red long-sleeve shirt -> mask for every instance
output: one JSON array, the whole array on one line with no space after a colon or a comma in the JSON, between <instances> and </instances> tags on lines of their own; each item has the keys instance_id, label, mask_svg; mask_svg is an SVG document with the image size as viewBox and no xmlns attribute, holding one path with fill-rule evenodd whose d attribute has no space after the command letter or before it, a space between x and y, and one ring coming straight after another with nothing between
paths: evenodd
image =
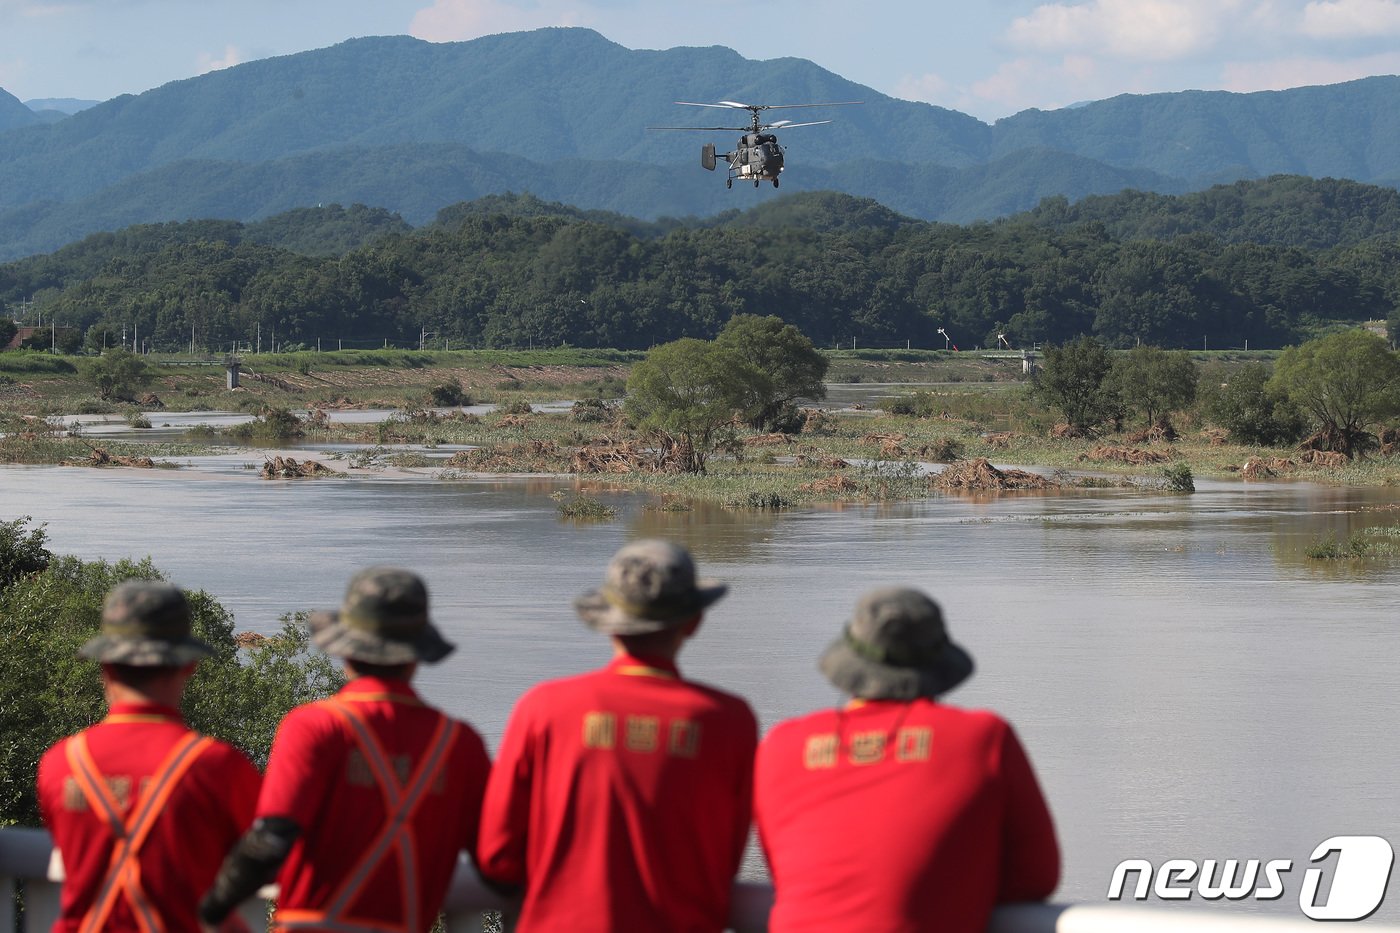
<instances>
[{"instance_id":1,"label":"red long-sleeve shirt","mask_svg":"<svg viewBox=\"0 0 1400 933\"><path fill-rule=\"evenodd\" d=\"M198 930L196 910L200 896L212 883L227 852L250 825L261 779L248 758L230 746L216 740L203 749L178 782L156 820L138 856L141 889L168 930ZM40 760L37 789L42 816L63 859L66 876L55 933L77 931L107 873L115 842L107 818L91 809L72 773L66 751L71 737L54 744ZM106 719L83 732L93 760L126 819L155 771L176 743L190 733L177 710L157 704L113 703ZM120 933L140 930L127 897L119 895L103 929Z\"/></svg>"},{"instance_id":2,"label":"red long-sleeve shirt","mask_svg":"<svg viewBox=\"0 0 1400 933\"><path fill-rule=\"evenodd\" d=\"M283 720L271 751L256 816L289 818L303 829L279 875L278 911L324 910L386 823L386 803L372 771L345 722L322 702L297 707ZM471 727L461 722L441 775L425 792L422 805L408 825L413 841L413 863L417 873L418 913L425 931L439 913L461 850L474 851L480 803L490 765L483 741ZM352 703L366 719L401 781L406 781L422 758L443 715L422 702L406 682L363 677L346 684L333 701ZM402 923L406 914L399 853L392 849L365 880L361 893L349 900L348 913L365 922Z\"/></svg>"},{"instance_id":3,"label":"red long-sleeve shirt","mask_svg":"<svg viewBox=\"0 0 1400 933\"><path fill-rule=\"evenodd\" d=\"M982 933L996 903L1045 899L1059 882L1059 852L1051 818L1025 752L1008 724L990 712L961 710L922 698L911 702L858 702L843 710L818 712L780 724L765 738L756 759L755 816L777 895L769 924L770 931L916 931L936 929L942 933Z\"/></svg>"},{"instance_id":4,"label":"red long-sleeve shirt","mask_svg":"<svg viewBox=\"0 0 1400 933\"><path fill-rule=\"evenodd\" d=\"M741 698L681 678L674 663L623 656L596 672L539 685L519 700L505 731L484 802L479 849L482 874L500 882L526 886L519 933L534 931L721 931L727 924L731 889L750 825L752 765L758 730L751 710Z\"/></svg>"}]
</instances>

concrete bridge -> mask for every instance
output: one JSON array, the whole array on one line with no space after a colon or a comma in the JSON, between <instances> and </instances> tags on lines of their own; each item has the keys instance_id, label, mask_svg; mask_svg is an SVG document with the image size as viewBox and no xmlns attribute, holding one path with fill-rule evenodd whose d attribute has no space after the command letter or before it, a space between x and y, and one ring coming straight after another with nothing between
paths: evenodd
<instances>
[{"instance_id":1,"label":"concrete bridge","mask_svg":"<svg viewBox=\"0 0 1400 933\"><path fill-rule=\"evenodd\" d=\"M1299 917L1266 917L1223 910L1168 910L1160 908L1103 905L1029 904L999 907L995 912L987 933L1306 933L1318 933L1319 923ZM0 905L13 905L17 882L24 887L25 918L18 922L14 910L0 906L0 933L41 933L50 929L56 917L62 880L51 867L52 846L48 834L40 829L0 829ZM465 858L456 872L447 902L447 933L479 933L483 928L482 913L488 911L510 912L511 904L486 888ZM773 893L767 884L740 882L735 885L730 928L738 933L764 933ZM247 903L241 911L251 930L262 932L267 929L266 901L258 900ZM1400 933L1400 925L1365 923L1366 933ZM276 892L266 888L261 894L270 898Z\"/></svg>"}]
</instances>

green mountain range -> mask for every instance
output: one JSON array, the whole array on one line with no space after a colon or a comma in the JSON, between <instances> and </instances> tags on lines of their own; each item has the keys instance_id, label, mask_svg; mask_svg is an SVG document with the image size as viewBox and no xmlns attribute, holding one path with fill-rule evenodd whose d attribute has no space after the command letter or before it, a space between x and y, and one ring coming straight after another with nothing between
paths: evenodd
<instances>
[{"instance_id":1,"label":"green mountain range","mask_svg":"<svg viewBox=\"0 0 1400 933\"><path fill-rule=\"evenodd\" d=\"M720 47L631 51L588 29L554 28L437 45L406 37L355 39L330 48L258 61L114 99L51 123L0 90L0 260L47 251L98 230L207 216L253 222L296 207L359 202L399 213L410 224L423 224L445 205L508 191L639 217L706 216L768 202L777 192L743 186L731 190L698 165L702 142L730 148L739 132L660 132L650 126L742 125L747 114L675 106L676 100L781 103L862 100L864 105L801 112L833 123L782 132L789 158L782 191L835 190L873 199L918 219L966 222L1029 210L1046 197L1082 198L1131 188L1171 195L1279 173L1342 178L1395 187L1400 175L1400 77L1377 77L1333 86L1251 94L1196 92L1119 97L1057 112L1028 111L989 125L953 110L890 98L797 58L751 61Z\"/></svg>"}]
</instances>

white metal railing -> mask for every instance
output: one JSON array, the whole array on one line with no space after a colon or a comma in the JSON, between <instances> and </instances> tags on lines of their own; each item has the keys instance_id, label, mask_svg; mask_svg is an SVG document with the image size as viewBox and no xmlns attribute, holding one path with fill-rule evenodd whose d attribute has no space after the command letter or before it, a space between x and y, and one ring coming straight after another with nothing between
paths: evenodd
<instances>
[{"instance_id":1,"label":"white metal railing","mask_svg":"<svg viewBox=\"0 0 1400 933\"><path fill-rule=\"evenodd\" d=\"M1023 904L999 907L995 911L987 933L1306 933L1318 933L1319 923L1307 919L1232 913L1102 905ZM57 916L61 883L48 834L40 829L0 829L0 933L41 933L50 929ZM485 886L465 859L459 866L447 898L447 930L451 933L480 932L482 911L510 911L511 904ZM767 884L742 882L735 884L730 926L737 933L764 933L773 892ZM253 931L266 931L266 903L257 899L245 905L241 912ZM13 906L16 880L24 883L25 926L16 926ZM1367 922L1361 929L1366 933L1400 933L1400 926Z\"/></svg>"}]
</instances>

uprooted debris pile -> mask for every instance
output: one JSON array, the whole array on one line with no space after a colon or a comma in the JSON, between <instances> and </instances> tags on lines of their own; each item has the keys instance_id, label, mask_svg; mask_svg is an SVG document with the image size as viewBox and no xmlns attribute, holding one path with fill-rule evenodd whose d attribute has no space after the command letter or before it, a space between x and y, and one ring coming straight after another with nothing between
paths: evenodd
<instances>
[{"instance_id":1,"label":"uprooted debris pile","mask_svg":"<svg viewBox=\"0 0 1400 933\"><path fill-rule=\"evenodd\" d=\"M1251 457L1240 470L1241 476L1246 479L1261 479L1273 477L1283 473L1294 472L1299 465L1294 460L1276 457L1272 458Z\"/></svg>"},{"instance_id":2,"label":"uprooted debris pile","mask_svg":"<svg viewBox=\"0 0 1400 933\"><path fill-rule=\"evenodd\" d=\"M800 491L822 495L856 493L860 488L860 483L843 474L837 474L799 486Z\"/></svg>"},{"instance_id":3,"label":"uprooted debris pile","mask_svg":"<svg viewBox=\"0 0 1400 933\"><path fill-rule=\"evenodd\" d=\"M955 462L931 478L930 485L938 489L971 490L1019 490L1056 488L1057 484L1042 476L1024 471L1012 469L1001 470L992 465L986 457Z\"/></svg>"},{"instance_id":4,"label":"uprooted debris pile","mask_svg":"<svg viewBox=\"0 0 1400 933\"><path fill-rule=\"evenodd\" d=\"M1009 448L1012 442L1017 436L1014 432L998 432L996 433L988 433L983 438L984 443L989 447L993 449L1005 449Z\"/></svg>"},{"instance_id":5,"label":"uprooted debris pile","mask_svg":"<svg viewBox=\"0 0 1400 933\"><path fill-rule=\"evenodd\" d=\"M337 472L317 461L311 460L298 461L294 458L277 455L265 461L259 475L264 479L297 478L306 478L327 475L333 475Z\"/></svg>"},{"instance_id":6,"label":"uprooted debris pile","mask_svg":"<svg viewBox=\"0 0 1400 933\"><path fill-rule=\"evenodd\" d=\"M833 456L823 456L810 452L803 452L795 455L793 459L794 466L801 468L846 469L850 466L849 462L841 458Z\"/></svg>"},{"instance_id":7,"label":"uprooted debris pile","mask_svg":"<svg viewBox=\"0 0 1400 933\"><path fill-rule=\"evenodd\" d=\"M1318 467L1335 468L1346 466L1349 462L1347 455L1337 451L1305 450L1298 457L1299 462Z\"/></svg>"},{"instance_id":8,"label":"uprooted debris pile","mask_svg":"<svg viewBox=\"0 0 1400 933\"><path fill-rule=\"evenodd\" d=\"M93 448L90 456L85 458L61 460L59 465L66 466L109 467L118 466L142 468L153 468L157 465L150 457L134 457L110 454L106 448Z\"/></svg>"},{"instance_id":9,"label":"uprooted debris pile","mask_svg":"<svg viewBox=\"0 0 1400 933\"><path fill-rule=\"evenodd\" d=\"M1077 439L1089 436L1085 430L1068 423L1058 423L1051 429L1051 437L1058 439Z\"/></svg>"},{"instance_id":10,"label":"uprooted debris pile","mask_svg":"<svg viewBox=\"0 0 1400 933\"><path fill-rule=\"evenodd\" d=\"M1159 450L1117 446L1098 446L1077 458L1081 461L1093 460L1117 462L1134 465L1143 465L1168 462L1178 457L1178 452L1170 447Z\"/></svg>"},{"instance_id":11,"label":"uprooted debris pile","mask_svg":"<svg viewBox=\"0 0 1400 933\"><path fill-rule=\"evenodd\" d=\"M682 473L689 453L681 444L666 444L656 447L649 447L638 442L601 437L586 445L573 449L570 471L577 473Z\"/></svg>"},{"instance_id":12,"label":"uprooted debris pile","mask_svg":"<svg viewBox=\"0 0 1400 933\"><path fill-rule=\"evenodd\" d=\"M476 448L457 452L445 463L448 467L480 472L525 473L552 472L564 472L568 469L565 451L554 441L536 439L518 443L499 444L491 447Z\"/></svg>"},{"instance_id":13,"label":"uprooted debris pile","mask_svg":"<svg viewBox=\"0 0 1400 933\"><path fill-rule=\"evenodd\" d=\"M1267 457L1251 457L1238 471L1244 479L1263 479L1297 471L1304 465L1321 468L1336 468L1345 466L1349 461L1345 454L1333 451L1304 450L1295 458Z\"/></svg>"},{"instance_id":14,"label":"uprooted debris pile","mask_svg":"<svg viewBox=\"0 0 1400 933\"><path fill-rule=\"evenodd\" d=\"M812 433L828 433L832 430L834 423L831 417L824 410L803 408L801 411L803 418L801 429L801 433L807 434Z\"/></svg>"},{"instance_id":15,"label":"uprooted debris pile","mask_svg":"<svg viewBox=\"0 0 1400 933\"><path fill-rule=\"evenodd\" d=\"M861 443L870 446L878 446L882 456L895 457L902 457L906 455L903 445L908 436L903 433L873 433L864 435L861 439Z\"/></svg>"},{"instance_id":16,"label":"uprooted debris pile","mask_svg":"<svg viewBox=\"0 0 1400 933\"><path fill-rule=\"evenodd\" d=\"M1126 438L1129 444L1153 443L1164 443L1177 440L1179 436L1173 425L1166 421L1159 421L1147 429L1131 434Z\"/></svg>"},{"instance_id":17,"label":"uprooted debris pile","mask_svg":"<svg viewBox=\"0 0 1400 933\"><path fill-rule=\"evenodd\" d=\"M1219 428L1205 428L1200 433L1200 437L1213 447L1223 446L1228 438L1228 432Z\"/></svg>"}]
</instances>

